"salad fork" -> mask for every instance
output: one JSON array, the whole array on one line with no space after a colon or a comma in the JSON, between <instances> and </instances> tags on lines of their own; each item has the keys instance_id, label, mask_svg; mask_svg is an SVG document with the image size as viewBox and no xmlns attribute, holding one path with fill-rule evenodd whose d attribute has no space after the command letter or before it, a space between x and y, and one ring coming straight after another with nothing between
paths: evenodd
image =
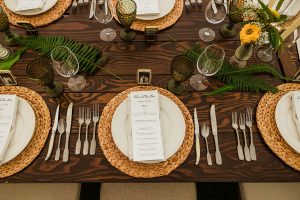
<instances>
[{"instance_id":1,"label":"salad fork","mask_svg":"<svg viewBox=\"0 0 300 200\"><path fill-rule=\"evenodd\" d=\"M84 122L84 114L85 110L84 107L79 107L79 120L78 118L79 125L79 129L78 138L76 144L75 153L76 155L80 154L81 146L81 138L80 140L81 130L82 125Z\"/></svg>"},{"instance_id":2,"label":"salad fork","mask_svg":"<svg viewBox=\"0 0 300 200\"><path fill-rule=\"evenodd\" d=\"M249 108L247 108L246 117L246 125L249 129L250 133L250 154L251 160L257 160L256 155L255 147L254 146L253 141L252 126L252 117L253 115L252 108L247 107Z\"/></svg>"},{"instance_id":3,"label":"salad fork","mask_svg":"<svg viewBox=\"0 0 300 200\"><path fill-rule=\"evenodd\" d=\"M58 126L59 138L57 149L56 148L55 160L58 161L60 156L60 149L61 137L62 135L65 131L65 121L64 119L60 119Z\"/></svg>"},{"instance_id":4,"label":"salad fork","mask_svg":"<svg viewBox=\"0 0 300 200\"><path fill-rule=\"evenodd\" d=\"M209 127L205 124L207 123L203 123L201 130L201 135L203 136L205 140L206 146L207 156L206 154L207 158L207 162L209 166L213 164L212 163L211 156L209 151L207 137L208 139L209 133Z\"/></svg>"},{"instance_id":5,"label":"salad fork","mask_svg":"<svg viewBox=\"0 0 300 200\"><path fill-rule=\"evenodd\" d=\"M96 149L96 142L95 135L96 129L96 125L99 119L99 104L94 104L93 107L93 126L94 124L93 129L93 136L90 147L90 155L95 155Z\"/></svg>"},{"instance_id":6,"label":"salad fork","mask_svg":"<svg viewBox=\"0 0 300 200\"><path fill-rule=\"evenodd\" d=\"M91 122L91 108L87 107L86 109L85 118L86 132L84 144L83 151L83 155L88 155L89 144L88 141L88 129Z\"/></svg>"},{"instance_id":7,"label":"salad fork","mask_svg":"<svg viewBox=\"0 0 300 200\"><path fill-rule=\"evenodd\" d=\"M243 131L245 144L244 151L246 161L251 161L249 150L247 142L246 134L245 129L246 129L245 124L245 113L241 113L240 115L239 126L242 131Z\"/></svg>"},{"instance_id":8,"label":"salad fork","mask_svg":"<svg viewBox=\"0 0 300 200\"><path fill-rule=\"evenodd\" d=\"M238 128L238 116L237 112L232 112L232 128L235 129L237 140L237 144L238 142L237 148L238 156L239 160L244 160L244 156L242 148L240 142Z\"/></svg>"}]
</instances>

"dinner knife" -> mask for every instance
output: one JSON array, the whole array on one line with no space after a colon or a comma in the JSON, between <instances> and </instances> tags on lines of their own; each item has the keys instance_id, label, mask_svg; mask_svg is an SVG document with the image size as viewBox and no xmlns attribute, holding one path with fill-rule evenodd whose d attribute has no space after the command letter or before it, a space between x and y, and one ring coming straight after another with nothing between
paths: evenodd
<instances>
[{"instance_id":1,"label":"dinner knife","mask_svg":"<svg viewBox=\"0 0 300 200\"><path fill-rule=\"evenodd\" d=\"M194 129L196 144L196 160L195 165L198 165L200 160L200 145L199 130L199 124L197 114L197 110L198 109L194 108Z\"/></svg>"},{"instance_id":2,"label":"dinner knife","mask_svg":"<svg viewBox=\"0 0 300 200\"><path fill-rule=\"evenodd\" d=\"M66 121L66 137L65 146L63 154L63 162L67 162L69 158L69 147L68 149L69 143L69 138L71 129L72 119L73 103L70 103L68 107Z\"/></svg>"},{"instance_id":3,"label":"dinner knife","mask_svg":"<svg viewBox=\"0 0 300 200\"><path fill-rule=\"evenodd\" d=\"M94 15L95 11L96 4L96 0L92 0L91 3L89 17L89 19L92 19Z\"/></svg>"},{"instance_id":4,"label":"dinner knife","mask_svg":"<svg viewBox=\"0 0 300 200\"><path fill-rule=\"evenodd\" d=\"M210 114L211 125L212 131L214 137L216 152L215 151L216 163L218 165L222 165L222 159L221 154L219 148L218 140L217 125L216 114L215 109L215 105L213 105L215 104L211 105Z\"/></svg>"},{"instance_id":5,"label":"dinner knife","mask_svg":"<svg viewBox=\"0 0 300 200\"><path fill-rule=\"evenodd\" d=\"M56 111L54 120L52 130L51 136L50 140L47 154L45 160L46 162L49 159L53 148L54 142L55 134L57 130L58 124L59 110L59 106L58 104Z\"/></svg>"}]
</instances>

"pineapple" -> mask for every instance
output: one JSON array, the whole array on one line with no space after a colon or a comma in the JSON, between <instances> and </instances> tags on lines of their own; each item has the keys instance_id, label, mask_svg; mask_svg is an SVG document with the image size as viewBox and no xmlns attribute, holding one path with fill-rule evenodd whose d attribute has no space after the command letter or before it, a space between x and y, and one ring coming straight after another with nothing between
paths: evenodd
<instances>
[{"instance_id":1,"label":"pineapple","mask_svg":"<svg viewBox=\"0 0 300 200\"><path fill-rule=\"evenodd\" d=\"M229 18L230 22L235 23L242 22L243 20L243 9L242 9L244 6L244 0L232 0L230 4L229 5Z\"/></svg>"},{"instance_id":2,"label":"pineapple","mask_svg":"<svg viewBox=\"0 0 300 200\"><path fill-rule=\"evenodd\" d=\"M9 22L8 18L6 14L3 10L1 6L0 8L0 31L6 33L10 32L9 31Z\"/></svg>"}]
</instances>

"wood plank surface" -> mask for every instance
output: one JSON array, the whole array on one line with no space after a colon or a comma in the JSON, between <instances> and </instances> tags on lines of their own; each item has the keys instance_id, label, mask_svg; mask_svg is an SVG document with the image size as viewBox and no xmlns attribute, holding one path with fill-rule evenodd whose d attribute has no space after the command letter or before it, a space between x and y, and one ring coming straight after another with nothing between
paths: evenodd
<instances>
[{"instance_id":1,"label":"wood plank surface","mask_svg":"<svg viewBox=\"0 0 300 200\"><path fill-rule=\"evenodd\" d=\"M219 96L207 97L201 92L196 92L189 86L184 94L179 96L191 113L195 106L198 110L200 123L209 121L209 109L211 104L216 104L220 148L223 159L223 166L207 166L205 154L205 143L201 137L201 157L200 166L195 166L195 145L186 161L175 170L167 176L150 179L139 179L131 177L119 171L108 163L97 141L97 150L95 156L74 155L78 131L78 106L90 106L95 103L99 103L102 111L106 104L119 93L131 87L136 86L135 73L138 68L151 68L153 73L153 85L165 88L171 78L169 68L171 60L177 55L182 53L183 49L170 40L167 36L171 35L189 49L194 43L199 41L198 30L204 27L212 27L216 32L216 38L212 43L217 43L225 49L227 60L231 57L239 43L237 37L229 39L222 39L218 32L219 25L211 25L205 20L204 13L205 5L188 12L184 10L182 16L176 24L158 33L157 42L145 42L143 33L139 33L133 42L124 42L117 38L114 42L106 43L99 40L99 31L106 27L112 27L116 29L118 35L121 27L115 20L105 26L94 20L88 20L88 6L79 7L77 11L47 26L38 28L41 35L62 35L88 43L110 55L110 61L104 66L123 79L119 80L99 70L93 75L87 77L87 86L82 92L74 93L67 88L67 79L57 75L55 79L62 82L65 86L65 93L59 98L50 98L45 94L44 89L36 82L27 77L25 69L28 63L40 55L31 51L26 52L21 60L12 69L21 86L27 87L40 93L48 105L53 119L57 104L61 105L61 116L65 117L69 102L74 102L73 122L70 140L70 162L54 161L53 151L51 158L48 162L44 161L48 147L49 137L41 153L34 162L22 171L10 177L0 179L0 182L159 182L167 182L171 181L178 182L198 181L221 182L257 182L300 181L300 173L288 166L275 155L264 142L256 126L253 127L254 139L258 160L254 162L239 161L237 157L235 132L231 127L231 111L244 111L247 106L255 108L263 94L252 94L241 92L230 92ZM273 85L278 85L283 83L266 75L259 76ZM215 164L213 135L208 138L211 155ZM209 92L223 84L210 78L211 83ZM277 70L283 70L280 64L275 58L271 63ZM254 55L248 63L258 63ZM13 27L12 29L22 34L23 30ZM92 132L92 127L90 127L89 139L91 140ZM85 137L82 133L82 142ZM61 143L64 144L64 136ZM56 141L54 147L58 146Z\"/></svg>"}]
</instances>

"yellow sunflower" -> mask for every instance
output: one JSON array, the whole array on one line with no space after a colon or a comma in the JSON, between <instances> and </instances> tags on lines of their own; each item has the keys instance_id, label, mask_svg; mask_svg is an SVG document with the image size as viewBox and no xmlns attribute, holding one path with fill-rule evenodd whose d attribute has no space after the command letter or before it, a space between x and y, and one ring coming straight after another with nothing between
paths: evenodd
<instances>
[{"instance_id":1,"label":"yellow sunflower","mask_svg":"<svg viewBox=\"0 0 300 200\"><path fill-rule=\"evenodd\" d=\"M255 42L259 39L261 31L261 28L255 24L245 24L240 32L240 39L243 45L244 44L248 44L252 42Z\"/></svg>"}]
</instances>

